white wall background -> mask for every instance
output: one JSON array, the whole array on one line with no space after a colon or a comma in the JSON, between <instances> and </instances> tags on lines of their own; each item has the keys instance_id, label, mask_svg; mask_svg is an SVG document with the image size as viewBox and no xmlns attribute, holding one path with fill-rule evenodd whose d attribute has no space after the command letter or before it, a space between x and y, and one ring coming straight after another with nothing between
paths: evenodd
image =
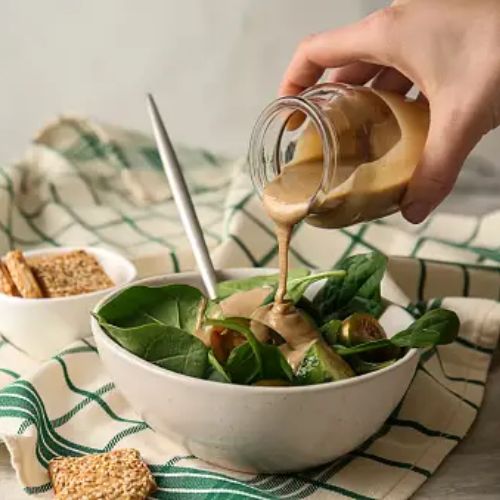
<instances>
[{"instance_id":1,"label":"white wall background","mask_svg":"<svg viewBox=\"0 0 500 500\"><path fill-rule=\"evenodd\" d=\"M130 127L149 130L143 95L148 91L154 91L174 140L236 155L244 153L252 125L261 108L274 98L280 78L298 40L310 33L347 23L384 4L383 0L28 0L0 0L0 164L20 156L31 136L46 122L60 113L71 113L91 116ZM490 135L475 152L494 164L500 155L500 132Z\"/></svg>"},{"instance_id":2,"label":"white wall background","mask_svg":"<svg viewBox=\"0 0 500 500\"><path fill-rule=\"evenodd\" d=\"M262 107L274 98L281 75L298 40L309 33L352 21L361 15L361 2L354 0L89 0L82 1L54 0L0 0L0 162L21 152L29 137L45 122L61 112L90 115L127 126L149 129L144 104L144 92L153 91L160 104L173 137L178 140L236 154L242 154L252 125Z\"/></svg>"}]
</instances>

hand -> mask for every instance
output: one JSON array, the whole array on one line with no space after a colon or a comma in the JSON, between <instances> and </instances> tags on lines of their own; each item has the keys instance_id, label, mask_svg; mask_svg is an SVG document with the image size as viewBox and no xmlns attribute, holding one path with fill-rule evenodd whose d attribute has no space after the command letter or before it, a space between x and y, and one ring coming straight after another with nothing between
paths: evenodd
<instances>
[{"instance_id":1,"label":"hand","mask_svg":"<svg viewBox=\"0 0 500 500\"><path fill-rule=\"evenodd\" d=\"M420 90L419 99L428 99L431 117L428 138L420 161L411 180L402 203L403 214L410 222L419 223L449 194L467 156L483 135L500 125L500 0L401 0L393 3L391 7L377 11L353 25L308 37L299 45L287 70L280 88L280 95L296 94L317 82L326 69L334 68L328 76L328 80L362 85L373 79L372 87L406 94L414 85Z\"/></svg>"}]
</instances>

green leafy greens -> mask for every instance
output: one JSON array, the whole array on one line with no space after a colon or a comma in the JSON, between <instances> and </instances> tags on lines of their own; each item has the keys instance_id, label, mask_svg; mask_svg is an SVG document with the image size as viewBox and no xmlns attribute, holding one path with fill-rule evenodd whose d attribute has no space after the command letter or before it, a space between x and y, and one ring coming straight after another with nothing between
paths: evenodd
<instances>
[{"instance_id":1,"label":"green leafy greens","mask_svg":"<svg viewBox=\"0 0 500 500\"><path fill-rule=\"evenodd\" d=\"M181 330L174 327L165 327L165 333L149 344L144 355L144 359L164 368L169 369L175 372L196 377L203 377L206 370L208 361L207 356L207 349L203 343L195 337Z\"/></svg>"},{"instance_id":2,"label":"green leafy greens","mask_svg":"<svg viewBox=\"0 0 500 500\"><path fill-rule=\"evenodd\" d=\"M273 302L278 284L278 275L267 275L219 283L217 301L209 301L198 289L188 285L176 284L157 287L132 286L115 295L94 314L95 319L113 340L135 355L162 368L186 375L225 383L267 385L292 385L315 384L338 380L378 370L392 364L410 348L426 348L452 342L457 337L460 325L457 314L445 309L434 309L427 312L405 329L388 338L377 320L386 307L381 295L381 283L387 264L387 258L377 253L352 256L344 259L331 271L313 274L304 269L290 270L286 299L293 304L287 306L311 320L313 340L304 345L304 352L292 350L274 328L267 325L264 336L253 319L224 316L220 301L236 293L264 287L270 288L263 305ZM313 298L308 292L312 284L325 281ZM290 365L285 355L298 353L302 355ZM260 341L253 332L252 327L258 336L267 341Z\"/></svg>"},{"instance_id":3,"label":"green leafy greens","mask_svg":"<svg viewBox=\"0 0 500 500\"><path fill-rule=\"evenodd\" d=\"M204 300L202 293L196 288L186 285L168 285L161 287L134 286L126 289L101 307L94 317L99 323L117 343L134 354L161 367L190 376L203 377L208 365L208 349L198 338L193 335L200 310Z\"/></svg>"},{"instance_id":4,"label":"green leafy greens","mask_svg":"<svg viewBox=\"0 0 500 500\"><path fill-rule=\"evenodd\" d=\"M336 270L346 271L344 275L331 276L314 299L313 303L323 323L335 318L343 319L355 312L365 312L377 317L383 312L384 308L380 290L380 284L386 269L387 258L378 252L364 255L354 255L343 260L336 266Z\"/></svg>"},{"instance_id":5,"label":"green leafy greens","mask_svg":"<svg viewBox=\"0 0 500 500\"><path fill-rule=\"evenodd\" d=\"M292 369L277 346L268 344L261 343L256 339L249 326L249 321L238 318L231 318L226 320L211 319L206 322L214 326L226 328L244 335L247 341L232 350L225 365L225 371L232 382L242 384L250 384L262 379L273 379L292 380L293 376Z\"/></svg>"},{"instance_id":6,"label":"green leafy greens","mask_svg":"<svg viewBox=\"0 0 500 500\"><path fill-rule=\"evenodd\" d=\"M249 278L223 281L217 284L217 295L219 300L222 300L238 292L247 291L257 288L266 287L277 287L279 276L278 274L273 274L271 275L262 275ZM310 272L306 269L302 269L294 269L289 271L288 279L291 280L308 276Z\"/></svg>"},{"instance_id":7,"label":"green leafy greens","mask_svg":"<svg viewBox=\"0 0 500 500\"><path fill-rule=\"evenodd\" d=\"M289 277L287 283L287 290L285 299L297 304L301 299L305 299L304 295L307 290L312 284L322 280L329 279L342 278L346 276L346 272L343 270L334 270L300 277ZM276 295L277 285L274 285L273 290L263 303L268 304L274 301L275 293Z\"/></svg>"},{"instance_id":8,"label":"green leafy greens","mask_svg":"<svg viewBox=\"0 0 500 500\"><path fill-rule=\"evenodd\" d=\"M406 330L400 332L388 339L384 339L367 342L350 347L339 345L335 345L335 350L342 356L350 356L393 346L411 348L426 348L451 343L457 337L460 325L458 317L455 312L440 308L431 310L426 313L409 326Z\"/></svg>"},{"instance_id":9,"label":"green leafy greens","mask_svg":"<svg viewBox=\"0 0 500 500\"><path fill-rule=\"evenodd\" d=\"M342 326L342 321L337 319L333 319L323 324L320 329L320 333L321 333L324 339L330 346L334 346L337 342L338 335Z\"/></svg>"},{"instance_id":10,"label":"green leafy greens","mask_svg":"<svg viewBox=\"0 0 500 500\"><path fill-rule=\"evenodd\" d=\"M190 333L194 331L201 301L205 298L199 289L190 286L181 284L176 284L159 287L135 286L126 289L103 306L98 313L98 317L110 324L124 328L134 327L154 323L178 328Z\"/></svg>"},{"instance_id":11,"label":"green leafy greens","mask_svg":"<svg viewBox=\"0 0 500 500\"><path fill-rule=\"evenodd\" d=\"M211 366L212 370L208 378L211 380L227 383L231 383L231 379L222 365L217 359L212 350L208 354L208 361Z\"/></svg>"}]
</instances>

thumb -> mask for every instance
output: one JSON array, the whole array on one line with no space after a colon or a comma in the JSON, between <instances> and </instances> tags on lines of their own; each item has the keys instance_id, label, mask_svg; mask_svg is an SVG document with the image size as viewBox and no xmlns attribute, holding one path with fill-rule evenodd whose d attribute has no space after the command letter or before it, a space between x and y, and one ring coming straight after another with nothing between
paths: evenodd
<instances>
[{"instance_id":1,"label":"thumb","mask_svg":"<svg viewBox=\"0 0 500 500\"><path fill-rule=\"evenodd\" d=\"M453 188L464 161L482 135L479 128L474 126L474 118L470 113L453 110L448 107L439 107L431 112L431 120L427 139L421 159L408 186L402 205L402 211L405 218L412 223L420 223L443 201Z\"/></svg>"}]
</instances>

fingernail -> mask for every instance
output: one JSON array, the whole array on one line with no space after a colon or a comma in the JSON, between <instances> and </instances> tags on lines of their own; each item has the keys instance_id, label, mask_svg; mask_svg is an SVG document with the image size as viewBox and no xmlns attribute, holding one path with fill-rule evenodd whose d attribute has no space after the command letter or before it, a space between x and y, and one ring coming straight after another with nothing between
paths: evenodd
<instances>
[{"instance_id":1,"label":"fingernail","mask_svg":"<svg viewBox=\"0 0 500 500\"><path fill-rule=\"evenodd\" d=\"M403 214L406 219L410 222L416 224L421 223L427 216L430 211L430 208L428 204L420 202L415 202L403 207Z\"/></svg>"}]
</instances>

